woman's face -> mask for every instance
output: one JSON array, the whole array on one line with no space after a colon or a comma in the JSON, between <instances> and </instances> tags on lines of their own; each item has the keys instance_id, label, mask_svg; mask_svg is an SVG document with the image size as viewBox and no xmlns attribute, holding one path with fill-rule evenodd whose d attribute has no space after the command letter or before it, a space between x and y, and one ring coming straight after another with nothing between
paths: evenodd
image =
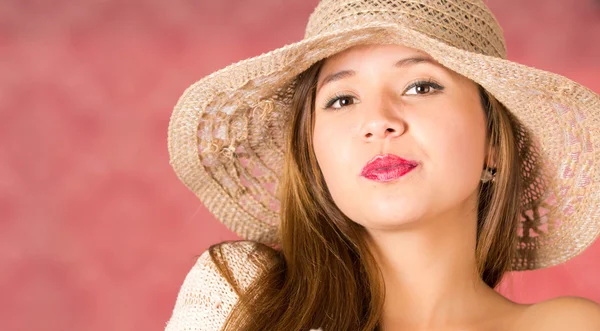
<instances>
[{"instance_id":1,"label":"woman's face","mask_svg":"<svg viewBox=\"0 0 600 331\"><path fill-rule=\"evenodd\" d=\"M325 60L319 75L315 102L314 151L328 188L338 208L351 219L369 229L394 229L404 224L436 218L447 213L465 211L476 207L476 194L484 164L486 140L485 118L476 84L464 77L439 65L428 54L400 45L371 45L354 47ZM403 164L397 157L413 162Z\"/></svg>"}]
</instances>

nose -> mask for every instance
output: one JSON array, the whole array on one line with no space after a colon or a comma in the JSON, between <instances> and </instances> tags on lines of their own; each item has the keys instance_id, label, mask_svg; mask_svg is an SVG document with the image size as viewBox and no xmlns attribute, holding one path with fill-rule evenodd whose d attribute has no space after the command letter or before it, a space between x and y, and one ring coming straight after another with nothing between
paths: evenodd
<instances>
[{"instance_id":1,"label":"nose","mask_svg":"<svg viewBox=\"0 0 600 331\"><path fill-rule=\"evenodd\" d=\"M367 141L392 138L400 136L405 132L406 124L404 120L399 115L397 110L393 109L381 109L377 111L370 112L365 119L365 121L361 129L360 135Z\"/></svg>"}]
</instances>

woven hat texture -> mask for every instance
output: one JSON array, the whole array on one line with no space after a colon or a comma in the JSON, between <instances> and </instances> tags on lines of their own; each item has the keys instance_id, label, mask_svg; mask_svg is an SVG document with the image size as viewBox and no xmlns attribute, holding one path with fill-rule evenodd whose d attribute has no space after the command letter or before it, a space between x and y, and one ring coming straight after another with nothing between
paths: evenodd
<instances>
[{"instance_id":1,"label":"woven hat texture","mask_svg":"<svg viewBox=\"0 0 600 331\"><path fill-rule=\"evenodd\" d=\"M356 45L373 44L400 44L425 51L441 64L481 85L499 100L521 124L518 136L518 148L524 160L522 177L525 189L521 203L522 209L517 257L513 262L513 270L529 270L559 264L580 253L594 241L600 230L600 97L585 87L562 76L508 61L502 31L490 10L479 0L431 0L409 1L375 0L322 0L310 17L304 39L262 55L233 64L202 79L188 88L175 106L169 127L169 148L172 166L180 179L220 221L243 238L266 243L276 243L279 218L279 201L276 194L283 163L284 134L297 75L318 61Z\"/></svg>"}]
</instances>

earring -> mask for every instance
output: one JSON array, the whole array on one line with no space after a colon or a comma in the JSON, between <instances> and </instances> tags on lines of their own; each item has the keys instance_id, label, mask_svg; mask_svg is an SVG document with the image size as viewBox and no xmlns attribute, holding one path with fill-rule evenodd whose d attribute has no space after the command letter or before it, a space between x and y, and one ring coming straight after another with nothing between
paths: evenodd
<instances>
[{"instance_id":1,"label":"earring","mask_svg":"<svg viewBox=\"0 0 600 331\"><path fill-rule=\"evenodd\" d=\"M486 168L483 172L481 177L481 181L484 183L491 181L492 183L495 182L496 168Z\"/></svg>"}]
</instances>

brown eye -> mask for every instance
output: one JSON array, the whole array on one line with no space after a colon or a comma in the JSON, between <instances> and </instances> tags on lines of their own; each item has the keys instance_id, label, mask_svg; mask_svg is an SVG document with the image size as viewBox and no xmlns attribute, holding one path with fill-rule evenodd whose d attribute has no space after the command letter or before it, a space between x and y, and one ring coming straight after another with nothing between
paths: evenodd
<instances>
[{"instance_id":1,"label":"brown eye","mask_svg":"<svg viewBox=\"0 0 600 331\"><path fill-rule=\"evenodd\" d=\"M347 106L353 104L353 98L349 97L343 97L338 100L339 105L343 107L343 106Z\"/></svg>"},{"instance_id":2,"label":"brown eye","mask_svg":"<svg viewBox=\"0 0 600 331\"><path fill-rule=\"evenodd\" d=\"M338 96L340 97L335 97L328 102L325 108L329 108L338 109L355 104L357 102L356 98L355 98L351 96Z\"/></svg>"},{"instance_id":3,"label":"brown eye","mask_svg":"<svg viewBox=\"0 0 600 331\"><path fill-rule=\"evenodd\" d=\"M412 84L406 89L405 94L408 95L423 95L432 94L436 92L436 91L440 91L444 89L444 87L436 83L427 81L420 81Z\"/></svg>"},{"instance_id":4,"label":"brown eye","mask_svg":"<svg viewBox=\"0 0 600 331\"><path fill-rule=\"evenodd\" d=\"M417 94L425 94L429 92L431 87L426 85L419 85L415 87L416 89Z\"/></svg>"}]
</instances>

